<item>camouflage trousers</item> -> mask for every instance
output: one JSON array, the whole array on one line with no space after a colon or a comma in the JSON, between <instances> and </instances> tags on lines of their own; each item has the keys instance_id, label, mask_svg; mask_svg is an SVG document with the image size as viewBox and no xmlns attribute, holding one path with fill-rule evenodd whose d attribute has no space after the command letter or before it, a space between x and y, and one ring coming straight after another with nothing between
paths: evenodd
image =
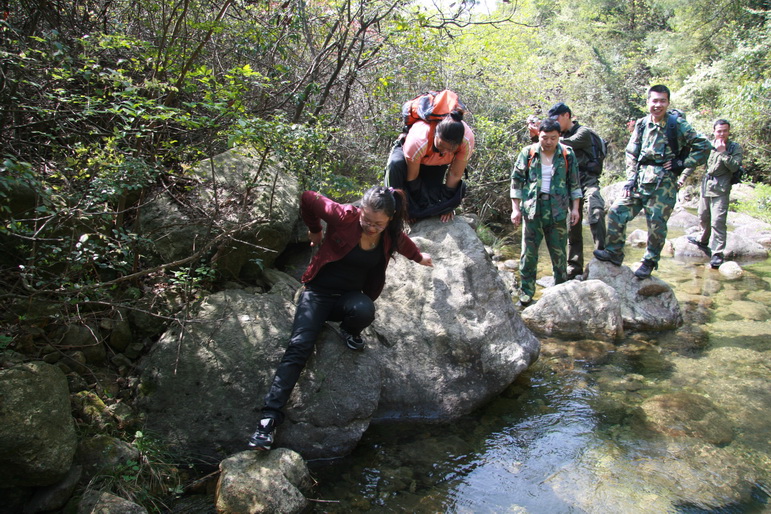
<instances>
[{"instance_id":1,"label":"camouflage trousers","mask_svg":"<svg viewBox=\"0 0 771 514\"><path fill-rule=\"evenodd\" d=\"M661 251L666 241L667 231L667 222L675 206L677 192L674 179L668 174L661 179L660 183L639 184L637 190L629 197L623 197L616 201L608 215L606 250L619 255L623 254L626 226L643 208L646 216L648 232L647 248L643 258L655 262L659 262Z\"/></svg>"},{"instance_id":2,"label":"camouflage trousers","mask_svg":"<svg viewBox=\"0 0 771 514\"><path fill-rule=\"evenodd\" d=\"M727 230L726 224L728 211L729 199L730 194L711 197L701 197L698 210L700 221L701 234L699 238L701 242L710 246L713 254L724 254L726 246ZM710 245L710 236L712 240Z\"/></svg>"},{"instance_id":3,"label":"camouflage trousers","mask_svg":"<svg viewBox=\"0 0 771 514\"><path fill-rule=\"evenodd\" d=\"M569 227L568 244L568 277L571 278L582 273L584 268L583 247L583 230L582 223L584 216L584 205L587 207L587 219L590 227L595 249L604 249L606 236L605 209L605 202L601 195L598 176L581 172L581 182L583 197L580 201L579 212L581 216L578 223Z\"/></svg>"},{"instance_id":4,"label":"camouflage trousers","mask_svg":"<svg viewBox=\"0 0 771 514\"><path fill-rule=\"evenodd\" d=\"M532 297L535 292L535 283L537 271L538 251L541 241L545 240L551 258L555 284L564 283L567 279L567 261L566 248L568 231L566 218L556 222L552 215L551 200L538 198L535 218L531 221L525 217L522 232L522 249L520 263L520 289L522 293Z\"/></svg>"}]
</instances>

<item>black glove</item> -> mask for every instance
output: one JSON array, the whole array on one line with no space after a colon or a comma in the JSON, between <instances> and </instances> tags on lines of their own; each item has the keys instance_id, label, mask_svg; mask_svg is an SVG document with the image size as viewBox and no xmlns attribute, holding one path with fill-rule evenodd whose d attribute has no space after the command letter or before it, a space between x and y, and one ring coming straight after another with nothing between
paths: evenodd
<instances>
[{"instance_id":1,"label":"black glove","mask_svg":"<svg viewBox=\"0 0 771 514\"><path fill-rule=\"evenodd\" d=\"M669 161L670 166L669 169L670 172L678 176L685 168L683 161L676 158Z\"/></svg>"},{"instance_id":2,"label":"black glove","mask_svg":"<svg viewBox=\"0 0 771 514\"><path fill-rule=\"evenodd\" d=\"M635 190L636 186L636 179L630 179L624 184L623 189L629 193L630 194Z\"/></svg>"}]
</instances>

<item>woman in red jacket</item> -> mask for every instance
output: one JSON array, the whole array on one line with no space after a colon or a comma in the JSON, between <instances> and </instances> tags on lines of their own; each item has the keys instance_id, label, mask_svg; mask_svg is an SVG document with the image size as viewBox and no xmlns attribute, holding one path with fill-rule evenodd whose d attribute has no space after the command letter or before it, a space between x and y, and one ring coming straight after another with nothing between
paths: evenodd
<instances>
[{"instance_id":1,"label":"woman in red jacket","mask_svg":"<svg viewBox=\"0 0 771 514\"><path fill-rule=\"evenodd\" d=\"M403 191L377 185L366 192L359 207L347 204L339 204L314 191L306 191L301 197L301 217L308 227L311 246L320 247L301 279L305 286L298 303L289 344L276 372L262 409L262 417L255 432L247 443L254 449L270 449L273 442L275 427L283 421L283 409L313 349L318 335L325 321L340 322L340 332L349 348L360 351L364 346L360 333L375 320L374 300L381 294L385 281L386 268L395 251L424 266L433 266L431 256L422 253L403 231L406 214L406 201ZM321 220L327 222L326 235L322 231Z\"/></svg>"}]
</instances>

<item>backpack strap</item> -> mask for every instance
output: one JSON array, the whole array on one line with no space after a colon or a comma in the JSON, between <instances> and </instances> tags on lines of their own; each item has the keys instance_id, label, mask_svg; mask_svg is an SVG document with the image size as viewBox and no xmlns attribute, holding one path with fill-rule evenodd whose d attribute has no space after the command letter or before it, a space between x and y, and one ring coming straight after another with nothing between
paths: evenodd
<instances>
[{"instance_id":1,"label":"backpack strap","mask_svg":"<svg viewBox=\"0 0 771 514\"><path fill-rule=\"evenodd\" d=\"M642 151L641 153L641 145L644 129L645 121L646 117L642 117L637 120L635 124L635 133L636 138L635 142L635 146L638 150L637 162L639 163L641 160Z\"/></svg>"},{"instance_id":2,"label":"backpack strap","mask_svg":"<svg viewBox=\"0 0 771 514\"><path fill-rule=\"evenodd\" d=\"M675 158L679 160L679 147L677 135L677 119L679 117L675 114L668 114L666 129L666 134L670 148Z\"/></svg>"}]
</instances>

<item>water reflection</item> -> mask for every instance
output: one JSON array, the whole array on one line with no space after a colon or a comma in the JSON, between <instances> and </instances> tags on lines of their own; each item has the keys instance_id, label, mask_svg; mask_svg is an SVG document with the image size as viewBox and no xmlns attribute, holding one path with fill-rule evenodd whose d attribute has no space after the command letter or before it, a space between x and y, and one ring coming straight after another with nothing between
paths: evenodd
<instances>
[{"instance_id":1,"label":"water reflection","mask_svg":"<svg viewBox=\"0 0 771 514\"><path fill-rule=\"evenodd\" d=\"M620 344L542 339L542 357L495 401L483 409L452 424L397 427L386 425L371 428L354 454L340 461L314 465L317 498L333 502L315 504L315 512L688 512L768 512L771 477L771 390L768 386L771 349L771 260L745 265L743 278L729 282L703 263L685 263L664 258L656 275L672 285L683 310L685 325L674 332L629 334ZM540 256L539 275L549 273L548 257ZM625 261L631 264L643 254L635 248Z\"/></svg>"}]
</instances>

